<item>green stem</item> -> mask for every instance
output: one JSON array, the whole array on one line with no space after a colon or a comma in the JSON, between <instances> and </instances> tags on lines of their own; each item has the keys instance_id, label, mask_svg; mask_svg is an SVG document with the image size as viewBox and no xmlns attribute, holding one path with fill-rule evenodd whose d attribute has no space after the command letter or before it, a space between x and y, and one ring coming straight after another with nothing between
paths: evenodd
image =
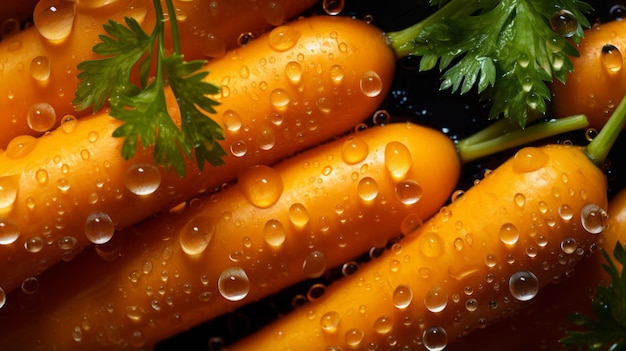
<instances>
[{"instance_id":1,"label":"green stem","mask_svg":"<svg viewBox=\"0 0 626 351\"><path fill-rule=\"evenodd\" d=\"M181 50L179 36L178 23L177 25L176 12L172 0L165 0L166 4L169 15L170 25L171 30L172 34L173 52L175 54L180 54Z\"/></svg>"},{"instance_id":2,"label":"green stem","mask_svg":"<svg viewBox=\"0 0 626 351\"><path fill-rule=\"evenodd\" d=\"M412 54L415 48L413 40L419 36L423 29L433 24L441 23L442 19L453 18L470 15L479 9L485 6L481 1L472 1L466 2L450 1L432 14L412 26L393 32L387 33L390 45L397 58L402 58Z\"/></svg>"},{"instance_id":3,"label":"green stem","mask_svg":"<svg viewBox=\"0 0 626 351\"><path fill-rule=\"evenodd\" d=\"M464 164L486 156L518 146L552 136L587 127L588 121L584 115L575 115L569 117L537 123L520 130L519 125L515 131L511 129L514 124L509 125L506 121L511 122L507 119L501 120L467 138L460 140L457 145L457 150L462 163Z\"/></svg>"},{"instance_id":4,"label":"green stem","mask_svg":"<svg viewBox=\"0 0 626 351\"><path fill-rule=\"evenodd\" d=\"M586 147L586 152L588 156L597 166L601 166L605 161L611 148L621 132L626 122L626 97L625 95L609 119L598 134Z\"/></svg>"}]
</instances>

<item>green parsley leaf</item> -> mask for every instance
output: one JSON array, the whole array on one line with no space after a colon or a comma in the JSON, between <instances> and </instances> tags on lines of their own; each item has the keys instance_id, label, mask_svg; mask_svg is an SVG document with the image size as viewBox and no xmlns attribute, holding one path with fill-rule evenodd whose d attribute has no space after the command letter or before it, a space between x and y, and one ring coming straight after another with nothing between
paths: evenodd
<instances>
[{"instance_id":1,"label":"green parsley leaf","mask_svg":"<svg viewBox=\"0 0 626 351\"><path fill-rule=\"evenodd\" d=\"M613 261L603 249L602 253L607 263L602 265L611 278L611 283L607 286L599 286L596 291L596 298L592 300L592 308L595 319L580 313L570 315L571 322L582 329L578 331L568 331L566 336L559 341L564 345L579 350L608 350L613 351L626 350L626 275L623 270L621 274ZM626 267L626 248L618 241L612 255L622 268Z\"/></svg>"},{"instance_id":2,"label":"green parsley leaf","mask_svg":"<svg viewBox=\"0 0 626 351\"><path fill-rule=\"evenodd\" d=\"M431 5L440 5L439 9L424 20L404 30L387 34L398 57L413 55L421 57L420 70L429 70L436 67L443 72L440 90L449 89L453 92L466 93L475 87L482 100L491 103L490 118L506 117L517 121L521 126L525 126L531 110L546 113L546 102L551 98L547 83L554 80L565 81L566 73L573 68L569 57L579 55L576 49L567 39L571 37L575 43L583 36L583 27L590 27L584 14L592 9L588 4L577 0L431 0ZM561 20L554 30L550 20Z\"/></svg>"},{"instance_id":3,"label":"green parsley leaf","mask_svg":"<svg viewBox=\"0 0 626 351\"><path fill-rule=\"evenodd\" d=\"M197 60L186 62L180 52L180 43L175 16L170 16L173 42L172 54L166 55L164 44L164 18L160 0L153 0L157 18L155 27L151 34L146 33L134 18L125 18L125 25L111 20L103 26L107 34L99 36L101 41L92 48L94 52L105 57L81 62L77 68L82 71L78 74L79 83L73 103L79 111L91 106L95 112L109 102L111 108L110 115L125 122L113 132L113 136L124 138L121 155L126 159L132 158L138 147L154 146L154 159L157 164L173 170L181 177L186 174L185 157L193 159L201 171L206 161L215 166L223 164L222 157L226 154L217 140L224 140L222 127L207 115L215 112L214 106L219 104L208 96L219 93L219 88L205 81L208 71L200 71L207 61ZM168 87L172 89L181 113L180 128L169 115L165 91ZM131 74L135 68L139 74L140 86L131 83ZM168 11L173 14L174 8L171 0L165 0ZM150 73L156 65L155 77L150 77Z\"/></svg>"}]
</instances>

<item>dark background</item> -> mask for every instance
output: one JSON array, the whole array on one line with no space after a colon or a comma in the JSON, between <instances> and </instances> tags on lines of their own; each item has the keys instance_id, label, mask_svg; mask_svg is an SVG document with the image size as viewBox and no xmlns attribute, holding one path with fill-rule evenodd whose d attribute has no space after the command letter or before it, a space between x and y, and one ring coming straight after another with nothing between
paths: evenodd
<instances>
[{"instance_id":1,"label":"dark background","mask_svg":"<svg viewBox=\"0 0 626 351\"><path fill-rule=\"evenodd\" d=\"M447 134L453 139L459 139L480 129L490 122L486 118L488 109L478 102L478 96L472 92L464 95L452 94L448 91L439 91L439 71L418 72L415 68L419 62L415 59L408 59L399 62L393 86L389 95L381 107L390 113L393 121L408 120L440 130ZM335 279L342 276L340 268L335 268L320 278L303 282L288 288L277 294L201 325L179 335L164 341L157 346L157 351L180 350L183 344L185 350L195 350L210 351L219 350L238 339L252 333L279 316L288 312L300 303L304 303L304 299L293 299L297 296L305 296L309 288L316 283L330 284ZM389 32L401 29L417 22L433 11L425 0L383 0L375 1L347 0L342 15L364 18L367 14L373 16L373 24L385 31ZM624 187L626 182L626 163L617 158L618 153L626 148L626 136L623 132L609 157L610 166L605 168L609 181L609 196ZM485 170L494 168L505 159L512 155L513 150L488 157L465 166L458 189L467 189L475 179L481 178ZM626 0L615 1L595 0L588 1L594 8L594 12L589 15L590 22L605 21L626 15ZM582 133L577 132L550 140L545 140L538 143L557 142L569 139L584 146L585 141L582 137ZM323 13L321 2L310 13ZM368 254L356 261L360 263L369 259Z\"/></svg>"}]
</instances>

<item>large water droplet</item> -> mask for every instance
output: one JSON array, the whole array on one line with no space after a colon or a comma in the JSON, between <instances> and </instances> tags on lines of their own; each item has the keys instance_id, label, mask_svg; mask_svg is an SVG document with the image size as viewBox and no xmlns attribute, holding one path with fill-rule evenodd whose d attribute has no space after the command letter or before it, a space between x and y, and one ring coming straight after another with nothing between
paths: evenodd
<instances>
[{"instance_id":1,"label":"large water droplet","mask_svg":"<svg viewBox=\"0 0 626 351\"><path fill-rule=\"evenodd\" d=\"M137 195L148 195L153 193L157 190L161 183L161 174L159 170L156 166L149 164L133 164L127 169L124 180L125 185L129 191Z\"/></svg>"},{"instance_id":2,"label":"large water droplet","mask_svg":"<svg viewBox=\"0 0 626 351\"><path fill-rule=\"evenodd\" d=\"M262 165L258 165L250 168L239 176L238 182L244 195L253 205L262 208L266 208L276 203L282 194L284 186L280 174L274 169L270 167Z\"/></svg>"},{"instance_id":3,"label":"large water droplet","mask_svg":"<svg viewBox=\"0 0 626 351\"><path fill-rule=\"evenodd\" d=\"M513 161L513 170L516 172L522 173L535 171L545 166L549 159L548 155L538 148L532 147L524 147L515 154Z\"/></svg>"},{"instance_id":4,"label":"large water droplet","mask_svg":"<svg viewBox=\"0 0 626 351\"><path fill-rule=\"evenodd\" d=\"M578 22L575 15L571 12L567 10L560 10L553 14L549 21L553 31L565 37L572 37L576 32L578 28Z\"/></svg>"},{"instance_id":5,"label":"large water droplet","mask_svg":"<svg viewBox=\"0 0 626 351\"><path fill-rule=\"evenodd\" d=\"M323 0L322 6L325 13L329 15L336 15L340 14L343 10L345 5L345 1L343 0Z\"/></svg>"},{"instance_id":6,"label":"large water droplet","mask_svg":"<svg viewBox=\"0 0 626 351\"><path fill-rule=\"evenodd\" d=\"M360 88L363 94L369 97L375 97L380 95L383 89L383 83L381 78L376 72L372 71L367 71L362 75L360 82Z\"/></svg>"},{"instance_id":7,"label":"large water droplet","mask_svg":"<svg viewBox=\"0 0 626 351\"><path fill-rule=\"evenodd\" d=\"M286 232L284 227L281 222L275 219L270 219L265 223L263 233L265 242L269 245L273 247L280 247L284 242L286 238Z\"/></svg>"},{"instance_id":8,"label":"large water droplet","mask_svg":"<svg viewBox=\"0 0 626 351\"><path fill-rule=\"evenodd\" d=\"M250 290L250 281L244 269L240 267L236 266L225 269L220 275L218 279L218 289L221 295L226 299L230 301L239 301L245 298L248 294Z\"/></svg>"},{"instance_id":9,"label":"large water droplet","mask_svg":"<svg viewBox=\"0 0 626 351\"><path fill-rule=\"evenodd\" d=\"M328 332L332 332L336 331L339 325L341 318L339 313L335 311L330 311L321 316L320 321L320 325L322 329Z\"/></svg>"},{"instance_id":10,"label":"large water droplet","mask_svg":"<svg viewBox=\"0 0 626 351\"><path fill-rule=\"evenodd\" d=\"M417 203L421 199L423 192L421 185L414 180L408 179L409 180L404 180L397 183L395 189L396 195L399 201L406 205L411 205Z\"/></svg>"},{"instance_id":11,"label":"large water droplet","mask_svg":"<svg viewBox=\"0 0 626 351\"><path fill-rule=\"evenodd\" d=\"M13 205L17 197L19 185L19 175L12 175L0 177L0 208L7 208Z\"/></svg>"},{"instance_id":12,"label":"large water droplet","mask_svg":"<svg viewBox=\"0 0 626 351\"><path fill-rule=\"evenodd\" d=\"M289 211L289 219L295 226L300 228L305 226L309 221L310 217L308 211L304 205L300 203L295 203L290 206Z\"/></svg>"},{"instance_id":13,"label":"large water droplet","mask_svg":"<svg viewBox=\"0 0 626 351\"><path fill-rule=\"evenodd\" d=\"M33 22L40 35L50 41L61 41L67 38L70 34L74 24L76 1L64 0L42 0L37 4L33 13Z\"/></svg>"},{"instance_id":14,"label":"large water droplet","mask_svg":"<svg viewBox=\"0 0 626 351\"><path fill-rule=\"evenodd\" d=\"M413 297L413 293L410 287L405 285L398 285L394 290L392 296L392 300L395 307L400 309L404 309L408 307L412 301Z\"/></svg>"},{"instance_id":15,"label":"large water droplet","mask_svg":"<svg viewBox=\"0 0 626 351\"><path fill-rule=\"evenodd\" d=\"M444 350L448 342L447 333L443 327L437 326L430 326L423 331L422 336L423 343L425 348L429 351L439 351Z\"/></svg>"},{"instance_id":16,"label":"large water droplet","mask_svg":"<svg viewBox=\"0 0 626 351\"><path fill-rule=\"evenodd\" d=\"M529 271L520 271L511 275L509 282L509 289L512 296L518 300L523 301L528 301L534 298L538 292L539 288L539 283L538 279L535 274Z\"/></svg>"},{"instance_id":17,"label":"large water droplet","mask_svg":"<svg viewBox=\"0 0 626 351\"><path fill-rule=\"evenodd\" d=\"M6 218L0 218L0 245L8 245L14 243L18 238L20 234L20 229L17 223L15 223L12 219Z\"/></svg>"},{"instance_id":18,"label":"large water droplet","mask_svg":"<svg viewBox=\"0 0 626 351\"><path fill-rule=\"evenodd\" d=\"M51 70L50 68L50 64L49 60L47 56L37 56L32 59L29 67L31 75L35 80L40 81L45 81L49 79Z\"/></svg>"},{"instance_id":19,"label":"large water droplet","mask_svg":"<svg viewBox=\"0 0 626 351\"><path fill-rule=\"evenodd\" d=\"M53 106L47 103L36 103L31 106L28 111L26 117L29 128L36 132L44 132L49 130L53 127L56 122L56 112Z\"/></svg>"},{"instance_id":20,"label":"large water droplet","mask_svg":"<svg viewBox=\"0 0 626 351\"><path fill-rule=\"evenodd\" d=\"M179 244L184 252L189 255L197 255L203 252L208 246L215 232L215 226L213 221L210 216L204 215L199 215L188 221L183 227L179 233Z\"/></svg>"},{"instance_id":21,"label":"large water droplet","mask_svg":"<svg viewBox=\"0 0 626 351\"><path fill-rule=\"evenodd\" d=\"M290 49L295 46L301 36L300 32L290 27L286 26L282 26L274 29L270 32L268 38L268 42L269 46L275 50L280 51L285 51Z\"/></svg>"},{"instance_id":22,"label":"large water droplet","mask_svg":"<svg viewBox=\"0 0 626 351\"><path fill-rule=\"evenodd\" d=\"M237 131L241 128L242 124L241 118L239 114L238 113L230 109L223 112L222 117L223 122L226 129L230 131Z\"/></svg>"},{"instance_id":23,"label":"large water droplet","mask_svg":"<svg viewBox=\"0 0 626 351\"><path fill-rule=\"evenodd\" d=\"M284 89L276 88L270 92L270 102L278 111L282 112L286 111L287 108L291 100L288 93Z\"/></svg>"},{"instance_id":24,"label":"large water droplet","mask_svg":"<svg viewBox=\"0 0 626 351\"><path fill-rule=\"evenodd\" d=\"M301 64L295 61L291 61L286 65L285 70L285 74L290 81L295 84L299 83L301 79L303 70Z\"/></svg>"},{"instance_id":25,"label":"large water droplet","mask_svg":"<svg viewBox=\"0 0 626 351\"><path fill-rule=\"evenodd\" d=\"M445 249L445 245L442 239L437 233L433 232L428 232L420 234L418 238L418 246L420 251L425 257L432 258L436 258L440 257L443 253Z\"/></svg>"},{"instance_id":26,"label":"large water droplet","mask_svg":"<svg viewBox=\"0 0 626 351\"><path fill-rule=\"evenodd\" d=\"M608 215L606 211L600 207L594 204L587 204L581 211L581 223L585 230L592 234L598 234L602 232L608 225Z\"/></svg>"},{"instance_id":27,"label":"large water droplet","mask_svg":"<svg viewBox=\"0 0 626 351\"><path fill-rule=\"evenodd\" d=\"M333 83L337 85L341 83L345 75L345 71L343 67L343 66L337 64L332 66L329 69L329 73L330 77L333 82Z\"/></svg>"},{"instance_id":28,"label":"large water droplet","mask_svg":"<svg viewBox=\"0 0 626 351\"><path fill-rule=\"evenodd\" d=\"M342 158L346 163L351 164L355 164L360 162L364 160L368 155L369 151L369 147L367 143L361 138L357 136L351 136L342 144Z\"/></svg>"},{"instance_id":29,"label":"large water droplet","mask_svg":"<svg viewBox=\"0 0 626 351\"><path fill-rule=\"evenodd\" d=\"M602 65L608 72L613 73L619 72L623 66L624 60L620 51L618 48L610 44L607 44L602 47L601 52L601 61Z\"/></svg>"},{"instance_id":30,"label":"large water droplet","mask_svg":"<svg viewBox=\"0 0 626 351\"><path fill-rule=\"evenodd\" d=\"M327 260L326 256L322 251L317 250L310 253L305 259L302 266L303 271L306 276L310 278L317 278L321 276L325 272L327 264Z\"/></svg>"},{"instance_id":31,"label":"large water droplet","mask_svg":"<svg viewBox=\"0 0 626 351\"><path fill-rule=\"evenodd\" d=\"M379 190L377 182L373 178L369 177L363 177L359 182L357 186L357 191L360 198L365 201L371 201L375 199L378 195Z\"/></svg>"},{"instance_id":32,"label":"large water droplet","mask_svg":"<svg viewBox=\"0 0 626 351\"><path fill-rule=\"evenodd\" d=\"M101 211L97 211L90 214L86 219L84 229L84 233L88 240L95 244L103 244L109 241L113 236L115 231L115 227L113 222L109 215Z\"/></svg>"},{"instance_id":33,"label":"large water droplet","mask_svg":"<svg viewBox=\"0 0 626 351\"><path fill-rule=\"evenodd\" d=\"M500 239L504 244L508 245L512 245L516 244L519 238L519 231L515 225L511 223L506 223L501 226L500 231Z\"/></svg>"},{"instance_id":34,"label":"large water droplet","mask_svg":"<svg viewBox=\"0 0 626 351\"><path fill-rule=\"evenodd\" d=\"M432 312L439 312L443 311L446 307L448 302L448 295L442 287L436 286L428 291L424 298L424 303L427 309Z\"/></svg>"},{"instance_id":35,"label":"large water droplet","mask_svg":"<svg viewBox=\"0 0 626 351\"><path fill-rule=\"evenodd\" d=\"M34 150L37 145L38 139L33 136L29 135L21 135L15 137L9 142L5 151L5 155L9 158L14 159L19 159L24 157Z\"/></svg>"},{"instance_id":36,"label":"large water droplet","mask_svg":"<svg viewBox=\"0 0 626 351\"><path fill-rule=\"evenodd\" d=\"M267 23L273 26L277 26L282 25L285 20L285 12L283 6L279 3L272 1L270 1L265 7L264 13L264 17Z\"/></svg>"},{"instance_id":37,"label":"large water droplet","mask_svg":"<svg viewBox=\"0 0 626 351\"><path fill-rule=\"evenodd\" d=\"M385 166L395 180L399 180L405 177L408 171L410 170L412 163L411 155L409 149L402 142L392 141L385 146Z\"/></svg>"}]
</instances>

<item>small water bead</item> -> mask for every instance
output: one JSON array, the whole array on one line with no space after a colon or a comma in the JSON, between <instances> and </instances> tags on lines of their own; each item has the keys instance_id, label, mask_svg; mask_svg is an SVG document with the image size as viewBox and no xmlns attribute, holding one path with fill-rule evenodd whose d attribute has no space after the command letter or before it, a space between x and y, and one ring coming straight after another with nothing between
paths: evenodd
<instances>
[{"instance_id":1,"label":"small water bead","mask_svg":"<svg viewBox=\"0 0 626 351\"><path fill-rule=\"evenodd\" d=\"M49 79L51 70L50 68L50 64L49 60L47 56L37 56L31 60L30 67L30 71L31 75L35 80L40 81L45 81Z\"/></svg>"},{"instance_id":2,"label":"small water bead","mask_svg":"<svg viewBox=\"0 0 626 351\"><path fill-rule=\"evenodd\" d=\"M282 112L286 111L291 99L288 93L284 89L280 88L276 88L271 91L269 97L271 105L279 111Z\"/></svg>"},{"instance_id":3,"label":"small water bead","mask_svg":"<svg viewBox=\"0 0 626 351\"><path fill-rule=\"evenodd\" d=\"M395 192L397 197L399 201L406 205L411 205L416 203L422 198L423 190L420 184L413 180L405 180L396 184L395 188Z\"/></svg>"},{"instance_id":4,"label":"small water bead","mask_svg":"<svg viewBox=\"0 0 626 351\"><path fill-rule=\"evenodd\" d=\"M622 4L616 3L609 8L609 18L612 20L617 20L622 19L625 17L626 13L626 5Z\"/></svg>"},{"instance_id":5,"label":"small water bead","mask_svg":"<svg viewBox=\"0 0 626 351\"><path fill-rule=\"evenodd\" d=\"M23 280L21 286L21 291L26 294L31 295L37 292L39 288L39 282L37 278L35 277L29 277Z\"/></svg>"},{"instance_id":6,"label":"small water bead","mask_svg":"<svg viewBox=\"0 0 626 351\"><path fill-rule=\"evenodd\" d=\"M238 179L238 184L241 186L241 190L250 203L259 208L266 208L275 204L279 199L283 192L284 186L282 178L276 170L270 167L262 165L257 165L250 168L241 174Z\"/></svg>"},{"instance_id":7,"label":"small water bead","mask_svg":"<svg viewBox=\"0 0 626 351\"><path fill-rule=\"evenodd\" d=\"M563 252L567 254L571 254L575 252L577 248L577 243L575 239L570 237L571 238L566 238L562 240L560 246Z\"/></svg>"},{"instance_id":8,"label":"small water bead","mask_svg":"<svg viewBox=\"0 0 626 351\"><path fill-rule=\"evenodd\" d=\"M222 113L222 120L226 129L226 130L235 132L236 131L240 130L241 126L242 128L242 123L240 115L236 112L230 109L226 110Z\"/></svg>"},{"instance_id":9,"label":"small water bead","mask_svg":"<svg viewBox=\"0 0 626 351\"><path fill-rule=\"evenodd\" d=\"M343 0L323 0L322 6L325 13L329 15L336 15L340 14L343 10L345 5L345 1Z\"/></svg>"},{"instance_id":10,"label":"small water bead","mask_svg":"<svg viewBox=\"0 0 626 351\"><path fill-rule=\"evenodd\" d=\"M563 9L564 10L560 10L553 14L549 20L552 30L560 35L567 38L571 37L575 34L578 29L578 22L575 15L571 12Z\"/></svg>"},{"instance_id":11,"label":"small water bead","mask_svg":"<svg viewBox=\"0 0 626 351\"><path fill-rule=\"evenodd\" d=\"M326 286L325 285L320 283L316 283L311 286L308 290L306 296L309 301L313 301L318 299L323 296L326 290Z\"/></svg>"},{"instance_id":12,"label":"small water bead","mask_svg":"<svg viewBox=\"0 0 626 351\"><path fill-rule=\"evenodd\" d=\"M11 219L7 218L0 218L0 245L8 245L14 243L18 238L20 234L20 229L17 223Z\"/></svg>"},{"instance_id":13,"label":"small water bead","mask_svg":"<svg viewBox=\"0 0 626 351\"><path fill-rule=\"evenodd\" d=\"M39 236L35 236L28 239L24 242L24 247L28 252L32 253L36 253L42 250L44 246L44 241Z\"/></svg>"},{"instance_id":14,"label":"small water bead","mask_svg":"<svg viewBox=\"0 0 626 351\"><path fill-rule=\"evenodd\" d=\"M608 225L608 215L606 211L600 207L594 204L589 204L584 206L581 212L580 216L582 225L589 233L594 234L598 234L602 232Z\"/></svg>"},{"instance_id":15,"label":"small water bead","mask_svg":"<svg viewBox=\"0 0 626 351\"><path fill-rule=\"evenodd\" d=\"M530 91L532 92L527 93L525 101L526 101L527 106L531 109L536 110L540 105L543 101L543 100L540 95L535 92Z\"/></svg>"},{"instance_id":16,"label":"small water bead","mask_svg":"<svg viewBox=\"0 0 626 351\"><path fill-rule=\"evenodd\" d=\"M515 154L513 162L513 169L515 172L522 173L535 171L542 168L547 164L549 160L549 156L541 150L535 147L524 147Z\"/></svg>"},{"instance_id":17,"label":"small water bead","mask_svg":"<svg viewBox=\"0 0 626 351\"><path fill-rule=\"evenodd\" d=\"M365 335L363 331L359 329L350 329L345 333L344 338L345 343L351 347L359 347L363 340Z\"/></svg>"},{"instance_id":18,"label":"small water bead","mask_svg":"<svg viewBox=\"0 0 626 351\"><path fill-rule=\"evenodd\" d=\"M67 236L60 238L57 242L58 247L63 250L70 250L74 247L77 242L77 239L72 236Z\"/></svg>"},{"instance_id":19,"label":"small water bead","mask_svg":"<svg viewBox=\"0 0 626 351\"><path fill-rule=\"evenodd\" d=\"M619 49L613 45L607 44L602 47L601 52L601 62L603 67L610 73L616 73L622 70L624 61L623 57Z\"/></svg>"},{"instance_id":20,"label":"small water bead","mask_svg":"<svg viewBox=\"0 0 626 351\"><path fill-rule=\"evenodd\" d=\"M246 45L254 39L254 34L250 32L246 32L242 33L238 36L237 41L238 46L244 46Z\"/></svg>"},{"instance_id":21,"label":"small water bead","mask_svg":"<svg viewBox=\"0 0 626 351\"><path fill-rule=\"evenodd\" d=\"M511 275L509 279L509 290L512 296L516 299L520 301L528 301L534 298L538 292L539 288L539 282L537 276L533 273L529 271L520 271Z\"/></svg>"},{"instance_id":22,"label":"small water bead","mask_svg":"<svg viewBox=\"0 0 626 351\"><path fill-rule=\"evenodd\" d=\"M250 290L250 282L246 272L243 268L236 266L225 269L220 275L218 279L218 290L224 298L230 301L239 301L245 298L248 294Z\"/></svg>"},{"instance_id":23,"label":"small water bead","mask_svg":"<svg viewBox=\"0 0 626 351\"><path fill-rule=\"evenodd\" d=\"M233 156L240 157L241 157L245 156L248 150L247 148L247 144L243 140L240 140L233 142L230 147L230 150Z\"/></svg>"},{"instance_id":24,"label":"small water bead","mask_svg":"<svg viewBox=\"0 0 626 351\"><path fill-rule=\"evenodd\" d=\"M302 265L302 269L305 275L310 278L317 278L321 276L325 272L327 264L327 260L326 256L322 251L317 250L310 253L305 259Z\"/></svg>"},{"instance_id":25,"label":"small water bead","mask_svg":"<svg viewBox=\"0 0 626 351\"><path fill-rule=\"evenodd\" d=\"M507 245L512 245L516 244L519 239L519 235L520 235L519 231L515 225L511 223L506 223L501 226L500 231L500 238L501 242Z\"/></svg>"},{"instance_id":26,"label":"small water bead","mask_svg":"<svg viewBox=\"0 0 626 351\"><path fill-rule=\"evenodd\" d=\"M560 217L561 218L566 221L568 221L573 218L574 214L574 210L573 209L570 205L566 204L561 204L558 209L558 213Z\"/></svg>"},{"instance_id":27,"label":"small water bead","mask_svg":"<svg viewBox=\"0 0 626 351\"><path fill-rule=\"evenodd\" d=\"M471 298L466 300L465 305L466 310L470 312L476 311L478 307L478 303L477 299L473 298Z\"/></svg>"},{"instance_id":28,"label":"small water bead","mask_svg":"<svg viewBox=\"0 0 626 351\"><path fill-rule=\"evenodd\" d=\"M344 161L349 164L354 164L358 163L362 161L368 156L369 152L369 146L363 139L358 136L350 136L343 144L341 154Z\"/></svg>"},{"instance_id":29,"label":"small water bead","mask_svg":"<svg viewBox=\"0 0 626 351\"><path fill-rule=\"evenodd\" d=\"M442 239L437 233L433 232L428 232L420 234L418 238L418 247L421 254L428 258L438 258L444 253L445 249L445 245Z\"/></svg>"},{"instance_id":30,"label":"small water bead","mask_svg":"<svg viewBox=\"0 0 626 351\"><path fill-rule=\"evenodd\" d=\"M38 3L35 8L33 14L33 21L36 28L40 35L48 40L56 42L66 39L72 31L76 9L76 2L63 0L43 0Z\"/></svg>"},{"instance_id":31,"label":"small water bead","mask_svg":"<svg viewBox=\"0 0 626 351\"><path fill-rule=\"evenodd\" d=\"M85 221L84 230L85 235L89 241L95 244L103 244L109 241L113 236L115 231L115 227L113 222L110 216L105 213L100 211L96 211L89 214Z\"/></svg>"},{"instance_id":32,"label":"small water bead","mask_svg":"<svg viewBox=\"0 0 626 351\"><path fill-rule=\"evenodd\" d=\"M399 309L404 309L408 307L412 301L413 297L413 293L410 287L405 285L398 285L394 290L392 294L392 300L395 307Z\"/></svg>"},{"instance_id":33,"label":"small water bead","mask_svg":"<svg viewBox=\"0 0 626 351\"><path fill-rule=\"evenodd\" d=\"M276 248L280 247L284 242L286 238L286 232L284 227L281 222L275 219L271 219L266 222L264 226L263 233L264 241L269 245Z\"/></svg>"},{"instance_id":34,"label":"small water bead","mask_svg":"<svg viewBox=\"0 0 626 351\"><path fill-rule=\"evenodd\" d=\"M71 115L65 115L61 120L60 127L62 131L68 134L73 132L77 126L78 120L75 116Z\"/></svg>"},{"instance_id":35,"label":"small water bead","mask_svg":"<svg viewBox=\"0 0 626 351\"><path fill-rule=\"evenodd\" d=\"M399 180L405 177L412 165L412 158L409 149L402 142L393 141L388 143L385 147L384 156L385 154L385 166L395 180Z\"/></svg>"},{"instance_id":36,"label":"small water bead","mask_svg":"<svg viewBox=\"0 0 626 351\"><path fill-rule=\"evenodd\" d=\"M383 83L381 78L376 72L372 71L367 71L362 75L360 82L360 86L361 92L365 95L369 97L375 97L381 94L383 87Z\"/></svg>"},{"instance_id":37,"label":"small water bead","mask_svg":"<svg viewBox=\"0 0 626 351\"><path fill-rule=\"evenodd\" d=\"M339 85L342 82L345 75L345 71L343 67L343 66L336 64L329 68L329 75L332 81L335 85Z\"/></svg>"},{"instance_id":38,"label":"small water bead","mask_svg":"<svg viewBox=\"0 0 626 351\"><path fill-rule=\"evenodd\" d=\"M348 276L353 274L357 271L359 267L359 263L358 263L354 261L349 261L351 262L344 263L341 268L341 272L343 276Z\"/></svg>"},{"instance_id":39,"label":"small water bead","mask_svg":"<svg viewBox=\"0 0 626 351\"><path fill-rule=\"evenodd\" d=\"M341 320L341 317L339 313L335 311L330 311L321 316L320 321L320 325L323 330L327 332L335 332L337 329Z\"/></svg>"},{"instance_id":40,"label":"small water bead","mask_svg":"<svg viewBox=\"0 0 626 351\"><path fill-rule=\"evenodd\" d=\"M283 6L279 3L274 1L270 1L265 7L264 12L264 17L267 23L273 26L278 26L283 24L285 20L285 12Z\"/></svg>"},{"instance_id":41,"label":"small water bead","mask_svg":"<svg viewBox=\"0 0 626 351\"><path fill-rule=\"evenodd\" d=\"M291 61L289 62L288 62L285 68L285 74L290 81L295 84L299 83L301 79L303 71L301 64L295 61Z\"/></svg>"},{"instance_id":42,"label":"small water bead","mask_svg":"<svg viewBox=\"0 0 626 351\"><path fill-rule=\"evenodd\" d=\"M423 331L422 335L422 339L424 347L429 351L440 351L445 349L448 343L447 333L443 327L437 326L430 326Z\"/></svg>"},{"instance_id":43,"label":"small water bead","mask_svg":"<svg viewBox=\"0 0 626 351\"><path fill-rule=\"evenodd\" d=\"M443 311L446 307L448 302L448 296L446 292L443 288L439 286L435 286L428 291L424 298L424 304L429 311L434 312L439 312Z\"/></svg>"},{"instance_id":44,"label":"small water bead","mask_svg":"<svg viewBox=\"0 0 626 351\"><path fill-rule=\"evenodd\" d=\"M132 164L127 170L125 174L124 183L127 189L134 194L142 196L149 195L155 192L159 187L161 183L161 174L159 170L156 166L149 164Z\"/></svg>"},{"instance_id":45,"label":"small water bead","mask_svg":"<svg viewBox=\"0 0 626 351\"><path fill-rule=\"evenodd\" d=\"M37 145L37 140L34 136L28 135L21 135L13 138L8 144L5 151L6 156L11 159L19 159L24 157L30 153Z\"/></svg>"},{"instance_id":46,"label":"small water bead","mask_svg":"<svg viewBox=\"0 0 626 351\"><path fill-rule=\"evenodd\" d=\"M304 205L300 203L293 203L289 208L289 218L292 223L297 227L301 228L305 226L309 221L310 217L308 211Z\"/></svg>"},{"instance_id":47,"label":"small water bead","mask_svg":"<svg viewBox=\"0 0 626 351\"><path fill-rule=\"evenodd\" d=\"M373 178L369 177L363 177L359 182L357 186L357 191L361 199L368 202L374 200L378 195L379 190L377 182Z\"/></svg>"},{"instance_id":48,"label":"small water bead","mask_svg":"<svg viewBox=\"0 0 626 351\"><path fill-rule=\"evenodd\" d=\"M198 215L187 222L180 231L178 237L181 249L188 255L197 255L203 252L208 247L215 232L215 225L213 219L207 215Z\"/></svg>"},{"instance_id":49,"label":"small water bead","mask_svg":"<svg viewBox=\"0 0 626 351\"><path fill-rule=\"evenodd\" d=\"M281 26L275 28L269 33L268 38L268 45L273 49L277 51L285 51L290 49L294 47L298 41L301 35L299 31L287 26Z\"/></svg>"},{"instance_id":50,"label":"small water bead","mask_svg":"<svg viewBox=\"0 0 626 351\"><path fill-rule=\"evenodd\" d=\"M390 123L391 120L391 116L389 112L385 110L378 110L373 113L372 117L372 121L374 125L384 125Z\"/></svg>"},{"instance_id":51,"label":"small water bead","mask_svg":"<svg viewBox=\"0 0 626 351\"><path fill-rule=\"evenodd\" d=\"M222 337L210 337L208 341L208 350L211 351L219 351L224 350L226 344Z\"/></svg>"}]
</instances>

